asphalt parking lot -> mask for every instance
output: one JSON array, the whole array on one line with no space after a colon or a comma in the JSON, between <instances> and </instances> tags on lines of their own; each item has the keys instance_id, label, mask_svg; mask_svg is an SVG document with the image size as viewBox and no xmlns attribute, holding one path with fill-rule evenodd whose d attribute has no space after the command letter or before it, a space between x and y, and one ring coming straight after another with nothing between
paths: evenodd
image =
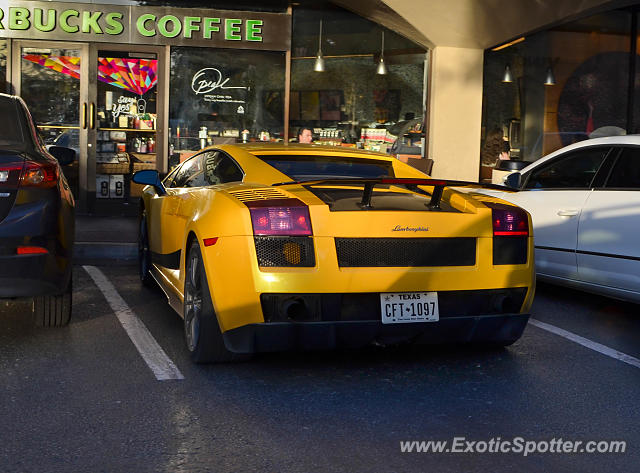
<instances>
[{"instance_id":1,"label":"asphalt parking lot","mask_svg":"<svg viewBox=\"0 0 640 473\"><path fill-rule=\"evenodd\" d=\"M161 291L142 288L134 266L96 266L127 305L119 309L143 324L172 365L174 375L160 381L85 268L74 267L74 311L71 326L61 329L36 329L24 317L25 305L15 304L0 307L0 378L1 428L0 470L4 472L57 471L213 471L328 471L637 471L640 460L640 316L638 306L539 283L532 313L534 319L519 342L504 350L483 350L457 347L379 348L345 352L288 353L262 355L241 364L204 366L191 364L184 347L181 319L169 308ZM582 442L575 453L479 451L488 445L516 444L519 438L543 450L557 440ZM450 452L402 452L401 442L446 441ZM590 441L625 441L625 453L589 453L579 451ZM454 441L476 451L451 452Z\"/></svg>"}]
</instances>

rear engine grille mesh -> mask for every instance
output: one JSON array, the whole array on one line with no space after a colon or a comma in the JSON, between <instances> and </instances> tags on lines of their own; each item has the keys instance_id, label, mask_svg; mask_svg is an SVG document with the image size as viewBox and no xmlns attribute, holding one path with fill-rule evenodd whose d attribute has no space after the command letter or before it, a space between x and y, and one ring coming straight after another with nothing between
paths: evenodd
<instances>
[{"instance_id":1,"label":"rear engine grille mesh","mask_svg":"<svg viewBox=\"0 0 640 473\"><path fill-rule=\"evenodd\" d=\"M242 202L245 202L261 200L276 199L288 198L290 196L283 192L276 189L268 188L261 189L255 189L235 191L229 191L229 193Z\"/></svg>"},{"instance_id":2,"label":"rear engine grille mesh","mask_svg":"<svg viewBox=\"0 0 640 473\"><path fill-rule=\"evenodd\" d=\"M264 267L311 267L315 266L315 256L314 252L313 239L310 237L254 236L256 250L259 266Z\"/></svg>"},{"instance_id":3,"label":"rear engine grille mesh","mask_svg":"<svg viewBox=\"0 0 640 473\"><path fill-rule=\"evenodd\" d=\"M424 267L447 266L471 266L476 264L476 238L335 238L339 267Z\"/></svg>"}]
</instances>

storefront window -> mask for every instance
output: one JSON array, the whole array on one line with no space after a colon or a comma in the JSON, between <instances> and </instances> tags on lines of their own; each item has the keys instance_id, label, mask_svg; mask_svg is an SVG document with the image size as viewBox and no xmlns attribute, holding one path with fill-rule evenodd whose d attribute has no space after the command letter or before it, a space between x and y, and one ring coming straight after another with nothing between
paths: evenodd
<instances>
[{"instance_id":1,"label":"storefront window","mask_svg":"<svg viewBox=\"0 0 640 473\"><path fill-rule=\"evenodd\" d=\"M6 93L7 91L6 65L7 59L7 40L0 39L0 93Z\"/></svg>"},{"instance_id":2,"label":"storefront window","mask_svg":"<svg viewBox=\"0 0 640 473\"><path fill-rule=\"evenodd\" d=\"M204 145L258 140L267 141L282 140L284 135L284 114L285 54L281 52L262 52L247 50L228 50L180 47L174 47L171 52L170 103L170 142L174 149L173 158L181 160Z\"/></svg>"},{"instance_id":3,"label":"storefront window","mask_svg":"<svg viewBox=\"0 0 640 473\"><path fill-rule=\"evenodd\" d=\"M21 48L20 74L21 88L21 95L28 106L34 120L40 128L47 143L51 142L62 133L71 133L79 127L80 114L79 110L80 96L81 58L79 49L53 48ZM77 147L77 137L75 141Z\"/></svg>"},{"instance_id":4,"label":"storefront window","mask_svg":"<svg viewBox=\"0 0 640 473\"><path fill-rule=\"evenodd\" d=\"M425 51L410 41L384 28L347 11L326 4L322 10L297 8L293 12L292 69L290 112L291 137L297 137L296 131L302 127L313 128L315 141L336 145L350 144L390 152L392 145L402 145L419 155L421 142L420 135L424 115L423 96ZM384 51L382 55L387 74L378 74L384 34ZM324 62L324 71L318 71L317 57L320 48ZM412 137L408 132L416 132Z\"/></svg>"},{"instance_id":5,"label":"storefront window","mask_svg":"<svg viewBox=\"0 0 640 473\"><path fill-rule=\"evenodd\" d=\"M636 133L638 127L629 123L629 99L628 95L630 50L631 16L630 11L611 11L535 34L518 43L505 48L486 52L484 76L482 165L492 166L502 151L507 151L512 159L535 160L566 145L592 137L631 133Z\"/></svg>"}]
</instances>

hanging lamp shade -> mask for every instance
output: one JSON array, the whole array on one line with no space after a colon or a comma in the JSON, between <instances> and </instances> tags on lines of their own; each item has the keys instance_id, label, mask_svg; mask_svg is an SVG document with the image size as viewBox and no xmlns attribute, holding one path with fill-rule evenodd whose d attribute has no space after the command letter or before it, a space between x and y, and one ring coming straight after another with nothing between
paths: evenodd
<instances>
[{"instance_id":1,"label":"hanging lamp shade","mask_svg":"<svg viewBox=\"0 0 640 473\"><path fill-rule=\"evenodd\" d=\"M320 20L319 35L319 46L314 65L314 71L319 72L325 72L325 63L322 52L321 48L322 40L322 19Z\"/></svg>"},{"instance_id":2,"label":"hanging lamp shade","mask_svg":"<svg viewBox=\"0 0 640 473\"><path fill-rule=\"evenodd\" d=\"M314 64L314 71L319 72L324 72L325 70L325 62L321 52L319 51Z\"/></svg>"},{"instance_id":3,"label":"hanging lamp shade","mask_svg":"<svg viewBox=\"0 0 640 473\"><path fill-rule=\"evenodd\" d=\"M546 76L544 84L546 86L551 86L556 84L555 76L551 67L548 67L546 72Z\"/></svg>"},{"instance_id":4,"label":"hanging lamp shade","mask_svg":"<svg viewBox=\"0 0 640 473\"><path fill-rule=\"evenodd\" d=\"M383 75L387 74L387 69L386 65L384 61L384 31L382 31L382 40L380 58L377 66L376 73L379 75Z\"/></svg>"},{"instance_id":5,"label":"hanging lamp shade","mask_svg":"<svg viewBox=\"0 0 640 473\"><path fill-rule=\"evenodd\" d=\"M503 77L502 82L505 83L509 83L513 82L513 78L509 65L506 65L505 68Z\"/></svg>"}]
</instances>

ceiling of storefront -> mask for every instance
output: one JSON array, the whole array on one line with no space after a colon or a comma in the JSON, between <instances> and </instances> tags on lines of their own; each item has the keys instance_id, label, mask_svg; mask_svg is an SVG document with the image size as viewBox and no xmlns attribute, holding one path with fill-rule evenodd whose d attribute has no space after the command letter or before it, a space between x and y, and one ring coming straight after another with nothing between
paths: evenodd
<instances>
[{"instance_id":1,"label":"ceiling of storefront","mask_svg":"<svg viewBox=\"0 0 640 473\"><path fill-rule=\"evenodd\" d=\"M396 32L420 46L427 47L441 46L484 49L495 46L525 34L591 15L603 11L640 4L640 0L263 0L259 2L252 0L184 0L180 6L285 12L287 7L323 10L325 15L330 15L334 4ZM176 0L101 0L107 3L116 3L150 5L177 5ZM74 1L90 1L98 3L100 0L69 0ZM331 31L329 23L326 30Z\"/></svg>"},{"instance_id":2,"label":"ceiling of storefront","mask_svg":"<svg viewBox=\"0 0 640 473\"><path fill-rule=\"evenodd\" d=\"M632 0L418 0L333 0L334 3L390 28L413 40L417 43L427 47L442 46L485 49L502 43L527 33L599 12L640 3Z\"/></svg>"}]
</instances>

